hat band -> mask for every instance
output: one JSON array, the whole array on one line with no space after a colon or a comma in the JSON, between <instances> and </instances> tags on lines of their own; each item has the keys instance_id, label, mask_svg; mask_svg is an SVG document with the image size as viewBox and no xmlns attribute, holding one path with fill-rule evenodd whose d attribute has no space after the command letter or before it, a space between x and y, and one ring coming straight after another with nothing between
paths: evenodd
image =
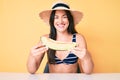
<instances>
[{"instance_id":1,"label":"hat band","mask_svg":"<svg viewBox=\"0 0 120 80\"><path fill-rule=\"evenodd\" d=\"M69 9L71 8L67 5L62 3L59 3L55 5L51 8L53 9L57 7L64 7Z\"/></svg>"}]
</instances>

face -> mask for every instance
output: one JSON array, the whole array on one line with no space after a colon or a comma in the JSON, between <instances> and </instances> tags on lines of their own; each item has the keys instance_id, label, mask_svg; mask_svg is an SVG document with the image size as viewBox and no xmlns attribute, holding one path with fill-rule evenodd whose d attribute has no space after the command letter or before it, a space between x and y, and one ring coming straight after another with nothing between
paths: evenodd
<instances>
[{"instance_id":1,"label":"face","mask_svg":"<svg viewBox=\"0 0 120 80\"><path fill-rule=\"evenodd\" d=\"M55 13L54 21L54 25L57 31L62 32L68 31L67 30L67 29L69 25L68 17L67 16L64 10L57 10Z\"/></svg>"}]
</instances>

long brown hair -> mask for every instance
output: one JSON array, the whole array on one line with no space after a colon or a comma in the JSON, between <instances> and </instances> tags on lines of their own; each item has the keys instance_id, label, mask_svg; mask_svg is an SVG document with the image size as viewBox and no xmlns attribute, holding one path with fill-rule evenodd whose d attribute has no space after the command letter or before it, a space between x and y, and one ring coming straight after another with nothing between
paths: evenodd
<instances>
[{"instance_id":1,"label":"long brown hair","mask_svg":"<svg viewBox=\"0 0 120 80\"><path fill-rule=\"evenodd\" d=\"M49 19L50 28L50 32L49 37L54 40L56 40L56 35L57 35L55 26L54 25L54 18L56 10L54 10L51 12L50 21ZM67 30L69 34L73 34L78 32L76 31L75 28L73 17L70 11L69 10L65 10L65 12L68 18L69 24L68 29ZM50 49L49 49L47 53L48 53L48 62L51 64L55 64L55 58L54 60L55 56L55 52L57 51Z\"/></svg>"}]
</instances>

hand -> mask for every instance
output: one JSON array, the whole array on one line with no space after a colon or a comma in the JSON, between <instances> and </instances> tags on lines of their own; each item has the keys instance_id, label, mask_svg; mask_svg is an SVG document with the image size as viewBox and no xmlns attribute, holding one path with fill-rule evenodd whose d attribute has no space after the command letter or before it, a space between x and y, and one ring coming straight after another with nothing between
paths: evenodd
<instances>
[{"instance_id":1,"label":"hand","mask_svg":"<svg viewBox=\"0 0 120 80\"><path fill-rule=\"evenodd\" d=\"M45 47L46 46L41 43L38 44L32 47L30 52L31 54L31 55L35 56L40 55L46 52L48 49L49 48Z\"/></svg>"},{"instance_id":2,"label":"hand","mask_svg":"<svg viewBox=\"0 0 120 80\"><path fill-rule=\"evenodd\" d=\"M81 59L83 59L87 53L87 50L85 48L81 49L78 47L76 47L70 50L70 51L80 58Z\"/></svg>"}]
</instances>

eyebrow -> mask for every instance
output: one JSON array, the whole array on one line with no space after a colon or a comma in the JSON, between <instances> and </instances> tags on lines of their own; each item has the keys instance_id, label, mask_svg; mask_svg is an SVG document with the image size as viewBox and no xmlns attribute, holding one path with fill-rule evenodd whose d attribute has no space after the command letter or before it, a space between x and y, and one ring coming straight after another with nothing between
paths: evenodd
<instances>
[{"instance_id":1,"label":"eyebrow","mask_svg":"<svg viewBox=\"0 0 120 80\"><path fill-rule=\"evenodd\" d=\"M67 16L66 12L64 15L61 16ZM59 16L57 15L55 14L55 16Z\"/></svg>"}]
</instances>

